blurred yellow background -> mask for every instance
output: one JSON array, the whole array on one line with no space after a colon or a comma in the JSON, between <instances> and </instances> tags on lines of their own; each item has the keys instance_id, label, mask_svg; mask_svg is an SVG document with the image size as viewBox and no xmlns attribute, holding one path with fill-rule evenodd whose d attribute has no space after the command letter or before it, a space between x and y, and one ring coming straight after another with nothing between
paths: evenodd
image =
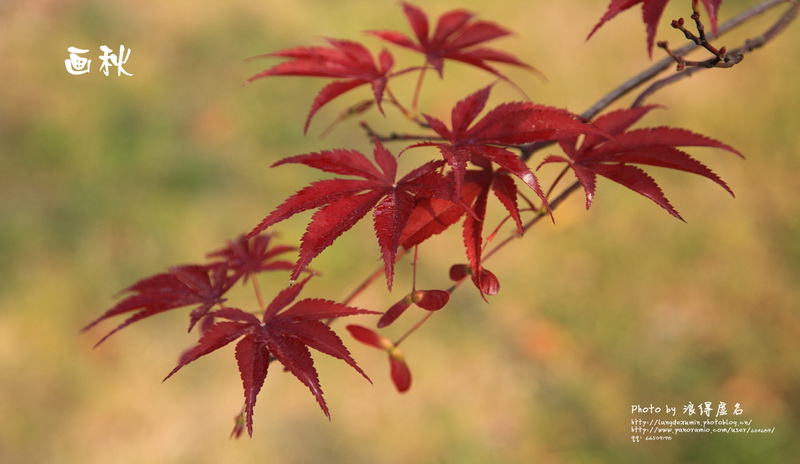
<instances>
[{"instance_id":1,"label":"blurred yellow background","mask_svg":"<svg viewBox=\"0 0 800 464\"><path fill-rule=\"evenodd\" d=\"M0 384L0 463L15 463L473 463L496 462L590 463L789 462L800 453L800 239L799 68L800 24L732 70L707 71L657 94L651 102L667 105L643 123L679 125L727 142L747 155L746 161L717 150L692 150L735 189L735 200L709 181L695 176L652 171L687 224L625 189L601 180L593 209L586 213L579 193L556 212L556 225L543 222L486 264L501 279L502 291L486 305L469 285L459 290L446 308L403 345L415 381L409 394L394 393L384 355L349 339L341 323L334 326L376 384L370 385L340 361L315 357L333 420L329 424L304 386L274 367L256 404L254 439L227 440L243 396L230 346L160 382L197 335L186 333L186 313L180 310L138 323L91 349L111 323L83 335L78 330L113 304L116 291L170 265L193 262L258 223L271 208L318 175L308 168L268 166L282 157L333 147L369 149L362 130L351 120L322 141L316 137L344 106L368 94L361 88L319 113L305 138L301 124L322 79L270 78L242 87L242 81L277 61L244 59L293 46L319 44L321 36L363 40L375 51L383 44L360 33L367 29L409 30L397 2L380 0L324 0L199 2L10 0L0 4ZM581 112L612 87L649 65L638 7L604 26L589 43L583 39L605 10L606 1L436 0L423 5L431 17L460 6L516 31L516 36L491 43L543 71L546 82L525 71L502 68L535 101ZM677 406L705 401L739 403L755 427L776 427L771 435L681 435L665 443L631 443L630 418L632 404ZM313 263L325 276L309 284L306 296L342 299L378 262L368 223L349 232ZM430 79L422 103L426 112L445 118L455 101L493 81L487 74L448 63L443 84ZM454 229L421 249L423 286L444 287L449 264L463 261L460 234ZM63 67L70 45L98 54L101 45L131 49L124 76L100 74L96 55L89 75L72 76ZM384 310L408 288L401 285L389 296L379 281L356 304ZM281 224L282 240L296 244L308 215ZM722 20L757 2L725 0ZM759 32L774 14L730 39L730 45ZM671 4L664 19L687 15L688 1ZM510 87L497 86L494 102L521 98ZM419 65L420 58L393 48L400 65ZM679 45L682 36L661 24L659 36ZM370 113L376 129L391 130L391 124ZM264 288L272 294L286 283L279 277ZM407 283L409 268L404 260L397 271Z\"/></svg>"}]
</instances>

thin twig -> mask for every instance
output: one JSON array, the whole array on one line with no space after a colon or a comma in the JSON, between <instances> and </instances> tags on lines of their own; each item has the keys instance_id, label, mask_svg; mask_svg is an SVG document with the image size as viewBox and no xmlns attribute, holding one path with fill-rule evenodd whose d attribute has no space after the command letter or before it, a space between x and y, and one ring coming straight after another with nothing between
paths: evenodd
<instances>
[{"instance_id":1,"label":"thin twig","mask_svg":"<svg viewBox=\"0 0 800 464\"><path fill-rule=\"evenodd\" d=\"M673 56L668 56L632 77L602 97L580 115L585 120L590 120L613 103L639 87L652 80L659 74L675 63ZM719 26L717 35L710 34L709 38L716 38L734 29L777 6L788 2L785 0L766 0L763 2L745 11ZM536 142L520 146L520 158L526 162L537 152L554 144L554 142ZM690 42L680 48L673 51L674 54L682 56L699 47L695 42ZM651 93L680 79L671 76L653 88ZM771 30L780 25L781 31L793 18L785 14ZM683 71L687 77L695 72L696 68L690 68ZM798 0L793 0L791 10L797 10Z\"/></svg>"},{"instance_id":2,"label":"thin twig","mask_svg":"<svg viewBox=\"0 0 800 464\"><path fill-rule=\"evenodd\" d=\"M443 141L444 139L440 137L435 137L428 135L407 134L397 133L393 132L387 135L382 135L374 131L366 122L362 121L360 125L366 132L369 139L376 139L382 142L403 141Z\"/></svg>"},{"instance_id":3,"label":"thin twig","mask_svg":"<svg viewBox=\"0 0 800 464\"><path fill-rule=\"evenodd\" d=\"M253 286L256 299L260 309L262 310L266 308L262 295L259 283L255 275L251 275L250 277Z\"/></svg>"},{"instance_id":4,"label":"thin twig","mask_svg":"<svg viewBox=\"0 0 800 464\"><path fill-rule=\"evenodd\" d=\"M654 77L674 64L674 60L670 57L666 57L622 84L604 96L580 115L589 121L612 103L626 95L633 90L654 78ZM742 24L771 9L787 2L783 0L767 0L740 14L719 26L717 35L710 35L711 38L718 37L738 27ZM691 42L674 51L678 54L683 55L699 47L696 43ZM796 0L793 6L797 6Z\"/></svg>"},{"instance_id":5,"label":"thin twig","mask_svg":"<svg viewBox=\"0 0 800 464\"><path fill-rule=\"evenodd\" d=\"M580 182L575 181L557 196L550 204L551 211L553 211L565 201L574 191L578 190L581 186ZM522 236L516 230L507 237L484 255L483 256L482 260L485 261L513 240ZM541 220L543 217L548 216L546 212L542 211L523 225L523 232L528 230Z\"/></svg>"},{"instance_id":6,"label":"thin twig","mask_svg":"<svg viewBox=\"0 0 800 464\"><path fill-rule=\"evenodd\" d=\"M792 4L771 27L758 37L746 40L745 44L727 52L727 56L742 56L763 46L784 30L798 15L798 10L800 10L800 1L794 0ZM710 68L711 67L693 66L684 69L671 76L654 82L638 96L631 106L634 107L642 106L645 100L659 90L684 78L689 77L701 70Z\"/></svg>"},{"instance_id":7,"label":"thin twig","mask_svg":"<svg viewBox=\"0 0 800 464\"><path fill-rule=\"evenodd\" d=\"M385 274L385 266L381 265L345 298L341 303L347 305L353 300L370 285L376 280L380 277ZM401 257L405 255L406 251L401 249L397 252L396 257L397 262Z\"/></svg>"}]
</instances>

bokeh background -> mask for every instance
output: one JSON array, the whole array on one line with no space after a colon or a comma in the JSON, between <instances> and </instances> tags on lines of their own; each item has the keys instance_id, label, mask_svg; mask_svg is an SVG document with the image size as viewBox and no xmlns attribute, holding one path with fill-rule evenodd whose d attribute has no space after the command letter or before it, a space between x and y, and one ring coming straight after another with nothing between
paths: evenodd
<instances>
[{"instance_id":1,"label":"bokeh background","mask_svg":"<svg viewBox=\"0 0 800 464\"><path fill-rule=\"evenodd\" d=\"M800 453L800 297L799 68L800 23L734 69L705 72L657 94L652 101L669 107L648 116L647 125L677 124L728 142L747 155L746 161L717 150L692 150L733 187L736 199L701 177L652 171L687 222L682 224L644 198L602 180L594 206L587 213L578 194L556 211L556 224L542 223L486 264L499 276L503 290L486 305L471 286L460 289L446 308L403 345L415 378L411 392L399 396L392 388L384 355L349 339L341 324L336 326L375 385L370 385L343 363L317 356L317 365L333 418L328 423L303 385L276 369L271 373L256 406L254 438L227 439L243 395L231 346L197 362L163 384L161 380L197 335L186 333L186 313L178 311L142 322L118 334L95 350L92 346L112 324L81 334L79 329L113 304L115 293L136 280L176 264L193 262L250 228L285 197L317 177L311 169L268 166L282 157L333 147L369 149L356 120L344 123L323 141L316 137L343 107L365 96L365 89L342 98L317 116L307 137L301 134L306 111L323 81L277 77L242 87L242 81L276 61L244 61L249 57L294 46L318 44L322 37L362 39L375 51L383 44L360 33L366 29L408 30L397 2L381 0L326 0L195 2L49 0L0 2L0 445L1 463L218 463L223 462L330 463L588 463L789 462ZM516 36L493 43L541 69L547 80L517 69L503 69L534 101L580 111L649 63L639 11L623 13L587 43L584 37L604 11L605 1L436 0L424 3L432 17L455 7L466 7L517 32ZM682 435L663 443L631 443L630 421L632 404L679 407L706 401L739 403L754 426L776 429L769 435ZM379 263L369 225L352 230L314 262L325 275L308 285L307 295L341 299ZM425 111L444 118L455 101L492 81L489 74L448 63L443 84L431 79L423 97ZM134 76L102 76L95 56L90 74L72 77L64 68L68 46L87 48L96 56L101 45L132 50L125 69ZM420 278L426 287L445 287L448 265L463 260L459 234L454 230L421 249ZM400 283L391 296L378 282L355 303L382 310L403 295L410 272L405 260L398 268ZM296 244L308 215L281 225L281 240ZM760 32L774 14L723 42L733 45ZM391 130L396 113L365 115L377 129ZM756 1L725 0L721 17L728 18ZM498 85L494 102L521 98L511 87ZM670 6L665 18L687 16L688 1ZM286 284L282 275L264 282L267 294ZM401 64L418 64L419 58L393 49ZM662 25L659 36L681 44L680 35ZM398 322L397 335L420 314L411 314Z\"/></svg>"}]
</instances>

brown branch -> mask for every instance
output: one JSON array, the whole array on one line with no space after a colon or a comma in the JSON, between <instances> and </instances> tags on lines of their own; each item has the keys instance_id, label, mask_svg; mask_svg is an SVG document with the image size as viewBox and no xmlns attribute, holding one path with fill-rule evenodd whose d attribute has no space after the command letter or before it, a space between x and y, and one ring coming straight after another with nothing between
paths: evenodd
<instances>
[{"instance_id":1,"label":"brown branch","mask_svg":"<svg viewBox=\"0 0 800 464\"><path fill-rule=\"evenodd\" d=\"M718 37L736 28L773 8L785 3L792 4L771 27L754 39L748 39L743 46L727 52L723 49L717 50L709 43L698 14L695 20L699 31L698 43L694 40L671 53L681 56L701 46L715 54L715 60L721 55L731 57L739 55L741 56L763 46L785 29L797 17L800 6L800 0L767 0L747 10L719 26L717 35L711 38ZM586 120L590 120L613 103L638 87L653 79L675 62L674 57L670 55L625 82L605 95L580 115ZM708 67L688 67L678 73L655 82L637 97L632 107L641 105L645 99L660 89L678 81ZM518 147L521 152L520 158L527 162L535 152L554 144L554 142L538 142ZM552 211L581 186L580 182L576 181L563 191L549 204ZM515 238L521 237L516 230L485 255L484 260L498 251ZM545 213L541 213L524 225L523 231L528 230L541 219ZM740 56L737 62L742 60Z\"/></svg>"},{"instance_id":2,"label":"brown branch","mask_svg":"<svg viewBox=\"0 0 800 464\"><path fill-rule=\"evenodd\" d=\"M552 212L561 205L574 191L578 190L581 186L580 182L575 181L561 192L554 200L550 202L550 208ZM483 261L485 261L504 247L514 239L522 237L515 229L511 234L502 241L497 244L483 256ZM523 232L524 232L530 229L544 217L548 216L547 212L542 211L523 225Z\"/></svg>"},{"instance_id":3,"label":"brown branch","mask_svg":"<svg viewBox=\"0 0 800 464\"><path fill-rule=\"evenodd\" d=\"M743 45L727 52L728 56L737 56L741 57L765 45L788 27L797 17L800 10L800 1L796 0L789 2L784 0L780 3L791 3L791 6L762 34L752 39L747 39ZM633 103L631 107L637 107L643 105L645 100L659 90L684 78L689 77L699 71L705 69L709 69L714 66L698 66L688 67L690 62L686 62L687 67L675 74L666 78L653 82L650 86L641 93Z\"/></svg>"},{"instance_id":4,"label":"brown branch","mask_svg":"<svg viewBox=\"0 0 800 464\"><path fill-rule=\"evenodd\" d=\"M743 58L744 54L728 54L726 47L718 49L710 43L705 32L705 27L701 20L701 16L698 7L698 2L694 0L692 17L699 35L696 35L684 26L684 19L680 18L671 22L672 27L682 32L686 38L690 40L697 45L704 48L713 55L713 58L702 61L693 61L685 60L682 55L672 51L666 41L661 41L657 43L658 47L664 49L669 56L673 58L677 63L677 71L681 71L688 67L698 67L711 68L715 67L724 68L730 68L739 63Z\"/></svg>"},{"instance_id":5,"label":"brown branch","mask_svg":"<svg viewBox=\"0 0 800 464\"><path fill-rule=\"evenodd\" d=\"M582 119L590 120L613 103L625 96L637 88L656 78L656 76L675 63L674 57L669 56L662 59L646 69L640 72L606 94L581 114ZM797 10L798 0L786 1L788 0L766 0L761 3L743 12L719 26L717 36L710 35L711 39L718 37L735 29L774 8L786 3L792 3L791 10ZM549 146L553 145L553 142L538 142L520 146L520 158L526 162L532 157L534 153ZM696 43L690 42L672 52L682 56L699 47ZM775 24L782 30L793 18L786 18L786 14ZM665 80L659 83L650 93L672 83L672 80ZM688 68L682 72L687 73L686 78L695 71L689 71L703 68ZM766 33L760 37L766 37Z\"/></svg>"},{"instance_id":6,"label":"brown branch","mask_svg":"<svg viewBox=\"0 0 800 464\"><path fill-rule=\"evenodd\" d=\"M404 141L420 141L443 140L442 138L428 135L406 134L392 132L387 135L380 134L374 131L366 122L362 121L360 125L365 131L369 139L376 139L381 142Z\"/></svg>"},{"instance_id":7,"label":"brown branch","mask_svg":"<svg viewBox=\"0 0 800 464\"><path fill-rule=\"evenodd\" d=\"M604 96L582 114L585 119L591 119L614 102L650 80L674 63L672 57L667 57L641 72ZM786 0L766 0L719 26L717 37L729 32L765 12L786 2ZM694 43L688 43L674 52L684 55L699 46Z\"/></svg>"}]
</instances>

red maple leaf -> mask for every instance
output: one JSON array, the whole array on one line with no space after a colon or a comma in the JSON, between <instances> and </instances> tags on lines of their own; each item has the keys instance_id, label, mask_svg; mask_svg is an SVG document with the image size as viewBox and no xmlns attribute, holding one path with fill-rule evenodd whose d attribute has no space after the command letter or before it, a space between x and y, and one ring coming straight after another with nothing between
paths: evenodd
<instances>
[{"instance_id":1,"label":"red maple leaf","mask_svg":"<svg viewBox=\"0 0 800 464\"><path fill-rule=\"evenodd\" d=\"M231 285L241 279L246 283L250 276L261 272L277 270L289 270L293 269L293 263L283 260L275 260L279 255L296 250L295 247L282 245L270 248L271 235L262 233L249 238L245 235L240 236L237 240L228 242L226 247L208 254L208 258L222 258L212 265L226 266L231 272L230 281Z\"/></svg>"},{"instance_id":2,"label":"red maple leaf","mask_svg":"<svg viewBox=\"0 0 800 464\"><path fill-rule=\"evenodd\" d=\"M528 65L504 52L489 48L477 47L479 44L512 34L511 32L493 23L485 21L473 21L474 13L462 10L453 10L442 15L437 22L435 30L431 34L427 15L419 8L406 2L402 2L403 9L413 31L416 41L399 32L391 31L369 31L367 32L396 45L417 51L426 55L427 62L435 68L441 77L443 70L443 61L447 59L463 62L482 69L500 77L505 77L486 62L497 62L533 69Z\"/></svg>"},{"instance_id":3,"label":"red maple leaf","mask_svg":"<svg viewBox=\"0 0 800 464\"><path fill-rule=\"evenodd\" d=\"M438 198L425 198L419 202L412 212L400 239L401 246L408 250L420 244L429 238L442 232L459 221L468 210L464 205L471 206L481 190L479 185L466 181L462 186L460 203ZM453 172L451 171L446 174L452 183Z\"/></svg>"},{"instance_id":4,"label":"red maple leaf","mask_svg":"<svg viewBox=\"0 0 800 464\"><path fill-rule=\"evenodd\" d=\"M480 291L482 296L496 294L499 290L499 282L494 275L483 267L482 257L484 244L483 227L485 222L489 192L493 192L495 196L506 209L513 220L518 232L522 235L523 229L517 199L517 189L514 182L505 170L493 170L490 165L481 170L472 170L467 172L467 181L480 187L480 191L475 200L473 207L474 215L467 216L463 225L463 238L469 263L469 272L475 285Z\"/></svg>"},{"instance_id":5,"label":"red maple leaf","mask_svg":"<svg viewBox=\"0 0 800 464\"><path fill-rule=\"evenodd\" d=\"M141 280L120 292L130 294L81 330L88 330L103 320L122 314L136 312L97 342L99 344L118 331L135 322L166 311L192 305L197 305L190 314L190 331L199 320L204 318L213 306L225 302L224 294L234 286L239 280L260 272L292 269L292 263L274 258L295 248L284 246L270 247L271 236L267 234L261 234L248 238L242 235L235 241L229 242L227 247L209 254L208 258L220 258L207 264L195 264L171 267L167 272L156 274ZM206 318L205 322L213 322L213 318Z\"/></svg>"},{"instance_id":6,"label":"red maple leaf","mask_svg":"<svg viewBox=\"0 0 800 464\"><path fill-rule=\"evenodd\" d=\"M561 109L524 102L503 103L489 111L478 122L472 123L484 108L489 97L491 86L487 86L457 103L451 111L451 128L432 116L424 115L431 128L448 142L423 142L412 146L436 146L455 174L454 178L457 190L461 191L468 164L472 163L482 166L488 161L498 165L519 178L535 192L549 211L547 200L535 176L523 161L506 147L575 136L588 133L597 134L598 130L580 121L579 117Z\"/></svg>"},{"instance_id":7,"label":"red maple leaf","mask_svg":"<svg viewBox=\"0 0 800 464\"><path fill-rule=\"evenodd\" d=\"M642 10L643 22L645 23L647 32L647 44L648 54L652 55L652 50L655 40L655 36L658 23L669 0L611 0L606 12L589 34L587 38L591 38L594 33L604 24L618 14L642 2ZM710 22L713 35L717 34L719 7L723 0L702 0L710 18Z\"/></svg>"},{"instance_id":8,"label":"red maple leaf","mask_svg":"<svg viewBox=\"0 0 800 464\"><path fill-rule=\"evenodd\" d=\"M326 39L332 47L299 47L263 55L255 58L268 57L288 58L291 60L276 65L249 78L246 83L268 76L310 76L342 79L333 82L324 87L315 98L304 126L304 132L307 132L311 119L318 110L335 98L362 85L370 84L377 104L380 110L383 96L394 60L388 51L382 50L376 62L369 50L360 43L348 40Z\"/></svg>"},{"instance_id":9,"label":"red maple leaf","mask_svg":"<svg viewBox=\"0 0 800 464\"><path fill-rule=\"evenodd\" d=\"M311 391L326 416L330 419L330 413L324 400L322 390L309 348L344 361L368 380L367 375L360 369L339 336L320 320L363 314L380 314L376 312L349 306L325 299L303 299L286 309L297 297L311 276L281 291L267 307L262 319L236 308L226 307L211 313L215 319L221 320L210 327L199 340L197 345L183 355L178 364L164 379L169 378L184 366L240 338L236 346L235 354L244 389L246 426L251 437L253 411L257 397L266 378L269 365L273 358L279 362Z\"/></svg>"},{"instance_id":10,"label":"red maple leaf","mask_svg":"<svg viewBox=\"0 0 800 464\"><path fill-rule=\"evenodd\" d=\"M425 199L416 206L401 236L401 245L407 249L417 245L432 236L440 233L459 221L468 211L461 204L469 206L471 214L466 219L463 226L463 239L470 264L462 277L452 279L458 281L470 274L473 282L482 294L495 295L500 288L496 277L482 266L483 226L486 214L489 191L493 194L507 210L519 233L523 232L519 207L517 186L506 169L493 169L492 164L485 160L476 160L482 165L483 169L466 171L461 190L462 202L458 204L436 198ZM452 170L447 177L453 176Z\"/></svg>"},{"instance_id":11,"label":"red maple leaf","mask_svg":"<svg viewBox=\"0 0 800 464\"><path fill-rule=\"evenodd\" d=\"M319 208L314 214L301 240L300 253L291 278L296 279L309 262L359 221L374 208L373 217L374 228L385 265L387 284L391 289L395 259L402 233L417 202L425 198L440 198L453 201L453 185L439 171L443 164L440 160L426 163L397 180L397 162L395 157L376 139L374 153L377 169L362 153L352 150L339 149L290 157L277 162L273 166L291 163L303 164L330 173L359 177L363 179L344 179L340 178L317 181L287 199L264 219L250 234L257 233L302 211Z\"/></svg>"},{"instance_id":12,"label":"red maple leaf","mask_svg":"<svg viewBox=\"0 0 800 464\"><path fill-rule=\"evenodd\" d=\"M513 179L505 169L494 170L490 163L484 161L482 170L467 170L462 188L462 203L471 207L471 213L464 222L462 235L470 263L458 277L450 276L457 282L468 275L472 277L473 282L483 295L495 295L499 289L499 283L495 275L483 268L481 256L484 243L483 230L489 193L493 194L507 210L519 233L522 233L522 225L518 203L518 191ZM401 237L401 245L407 249L419 244L428 238L442 232L460 220L468 211L458 204L434 198L421 201L414 210ZM453 176L451 171L447 176Z\"/></svg>"},{"instance_id":13,"label":"red maple leaf","mask_svg":"<svg viewBox=\"0 0 800 464\"><path fill-rule=\"evenodd\" d=\"M86 331L102 321L111 317L131 312L136 312L97 342L97 346L115 333L133 323L162 312L186 306L197 305L191 312L189 330L217 304L221 304L226 300L222 296L231 288L233 281L227 276L228 268L224 265L194 265L173 266L168 272L157 274L141 280L121 292L132 293L81 330Z\"/></svg>"},{"instance_id":14,"label":"red maple leaf","mask_svg":"<svg viewBox=\"0 0 800 464\"><path fill-rule=\"evenodd\" d=\"M596 175L600 175L621 184L650 199L679 219L683 220L667 199L658 185L651 177L635 164L655 166L697 174L712 180L733 195L732 191L722 179L703 164L676 147L691 146L720 148L742 156L737 150L721 142L703 135L679 128L661 127L627 130L655 106L648 106L614 111L598 117L593 124L612 136L609 140L588 134L579 145L577 138L561 141L561 146L568 157L549 155L542 163L567 162L586 191L586 209L591 206L596 191Z\"/></svg>"},{"instance_id":15,"label":"red maple leaf","mask_svg":"<svg viewBox=\"0 0 800 464\"><path fill-rule=\"evenodd\" d=\"M346 328L355 339L369 346L385 351L389 355L390 369L390 376L397 390L401 393L408 391L411 385L411 374L402 352L391 340L378 334L372 330L362 326L356 325L348 325Z\"/></svg>"}]
</instances>

